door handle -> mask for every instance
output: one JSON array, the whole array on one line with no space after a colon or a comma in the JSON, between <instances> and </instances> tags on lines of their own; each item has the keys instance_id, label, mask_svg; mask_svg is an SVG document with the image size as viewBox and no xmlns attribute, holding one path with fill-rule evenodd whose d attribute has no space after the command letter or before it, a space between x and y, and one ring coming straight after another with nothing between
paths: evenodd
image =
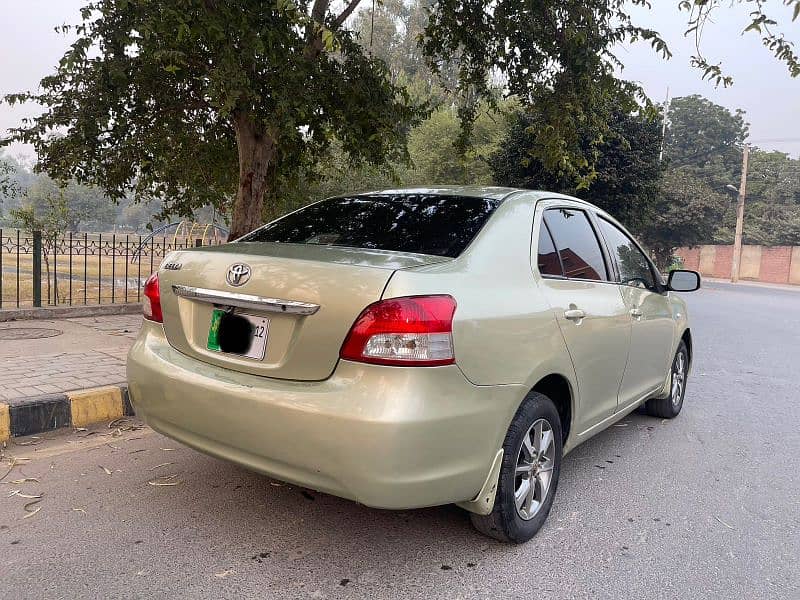
<instances>
[{"instance_id":1,"label":"door handle","mask_svg":"<svg viewBox=\"0 0 800 600\"><path fill-rule=\"evenodd\" d=\"M586 317L584 310L579 309L569 309L564 311L564 317L569 320L579 321Z\"/></svg>"},{"instance_id":2,"label":"door handle","mask_svg":"<svg viewBox=\"0 0 800 600\"><path fill-rule=\"evenodd\" d=\"M630 310L630 315L634 318L638 319L642 317L643 316L643 312L638 308L634 308Z\"/></svg>"}]
</instances>

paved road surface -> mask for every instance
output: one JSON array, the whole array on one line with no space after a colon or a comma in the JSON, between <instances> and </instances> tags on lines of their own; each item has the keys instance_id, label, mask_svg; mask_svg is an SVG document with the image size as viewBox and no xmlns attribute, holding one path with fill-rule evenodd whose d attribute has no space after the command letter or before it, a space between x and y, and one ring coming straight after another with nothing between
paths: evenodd
<instances>
[{"instance_id":1,"label":"paved road surface","mask_svg":"<svg viewBox=\"0 0 800 600\"><path fill-rule=\"evenodd\" d=\"M473 533L464 514L454 507L401 512L371 510L343 500L286 486L188 450L146 429L109 436L109 428L84 438L85 432L63 434L34 446L9 446L7 452L35 459L12 472L0 489L0 598L270 598L800 598L800 372L800 293L748 288L709 287L691 297L697 354L683 415L668 423L635 414L576 450L565 461L558 498L547 525L531 543L518 547L502 545ZM39 513L23 520L25 499L7 494L16 489L44 494ZM173 486L147 485L158 475L176 475ZM41 483L8 484L24 475L40 478Z\"/></svg>"}]
</instances>

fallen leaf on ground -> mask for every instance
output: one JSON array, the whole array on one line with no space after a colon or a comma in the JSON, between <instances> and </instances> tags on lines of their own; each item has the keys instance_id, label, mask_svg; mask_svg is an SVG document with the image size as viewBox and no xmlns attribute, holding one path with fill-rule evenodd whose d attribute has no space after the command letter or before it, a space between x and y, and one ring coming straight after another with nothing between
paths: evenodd
<instances>
[{"instance_id":1,"label":"fallen leaf on ground","mask_svg":"<svg viewBox=\"0 0 800 600\"><path fill-rule=\"evenodd\" d=\"M82 508L76 507L78 508L72 508L72 511L78 512L82 512L82 513L86 514L86 510Z\"/></svg>"},{"instance_id":2,"label":"fallen leaf on ground","mask_svg":"<svg viewBox=\"0 0 800 600\"><path fill-rule=\"evenodd\" d=\"M171 481L178 476L174 473L173 475L161 476L148 481L148 484L154 486L173 486L178 485L181 481Z\"/></svg>"},{"instance_id":3,"label":"fallen leaf on ground","mask_svg":"<svg viewBox=\"0 0 800 600\"><path fill-rule=\"evenodd\" d=\"M177 449L173 448L160 448L160 450L165 451L174 451Z\"/></svg>"},{"instance_id":4,"label":"fallen leaf on ground","mask_svg":"<svg viewBox=\"0 0 800 600\"><path fill-rule=\"evenodd\" d=\"M174 464L175 463L169 462L165 462L146 469L150 471L155 470L159 468Z\"/></svg>"},{"instance_id":5,"label":"fallen leaf on ground","mask_svg":"<svg viewBox=\"0 0 800 600\"><path fill-rule=\"evenodd\" d=\"M30 483L28 482L35 483L40 483L39 479L32 477L24 477L24 478L8 481L10 482L5 482L3 483L12 484L17 484Z\"/></svg>"},{"instance_id":6,"label":"fallen leaf on ground","mask_svg":"<svg viewBox=\"0 0 800 600\"><path fill-rule=\"evenodd\" d=\"M715 519L728 528L734 530L735 528L716 516L714 516Z\"/></svg>"},{"instance_id":7,"label":"fallen leaf on ground","mask_svg":"<svg viewBox=\"0 0 800 600\"><path fill-rule=\"evenodd\" d=\"M8 469L2 477L0 477L0 481L1 481L7 477L18 463L18 459L14 457L12 457L9 462L10 462Z\"/></svg>"},{"instance_id":8,"label":"fallen leaf on ground","mask_svg":"<svg viewBox=\"0 0 800 600\"><path fill-rule=\"evenodd\" d=\"M234 570L233 569L230 569L217 573L214 574L215 577L223 579L234 572Z\"/></svg>"},{"instance_id":9,"label":"fallen leaf on ground","mask_svg":"<svg viewBox=\"0 0 800 600\"><path fill-rule=\"evenodd\" d=\"M38 499L42 498L42 494L34 495L29 495L24 493L20 490L14 490L8 494L8 497L18 496L19 497L29 499Z\"/></svg>"},{"instance_id":10,"label":"fallen leaf on ground","mask_svg":"<svg viewBox=\"0 0 800 600\"><path fill-rule=\"evenodd\" d=\"M40 506L30 511L30 507L42 501L40 500L35 500L24 505L24 509L27 514L22 518L25 519L31 517L41 510Z\"/></svg>"},{"instance_id":11,"label":"fallen leaf on ground","mask_svg":"<svg viewBox=\"0 0 800 600\"><path fill-rule=\"evenodd\" d=\"M112 475L112 471L105 467L101 465L97 465L108 475Z\"/></svg>"}]
</instances>

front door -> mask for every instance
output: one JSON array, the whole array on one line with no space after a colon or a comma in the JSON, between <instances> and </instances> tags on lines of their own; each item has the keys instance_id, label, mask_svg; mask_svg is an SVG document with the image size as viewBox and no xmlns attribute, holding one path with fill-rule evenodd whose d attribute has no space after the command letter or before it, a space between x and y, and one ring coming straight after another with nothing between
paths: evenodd
<instances>
[{"instance_id":1,"label":"front door","mask_svg":"<svg viewBox=\"0 0 800 600\"><path fill-rule=\"evenodd\" d=\"M672 341L675 334L675 324L667 295L663 294L655 278L655 273L650 263L639 247L627 233L602 216L598 216L597 220L600 230L610 252L615 259L619 273L620 288L624 302L632 317L631 350L619 394L621 407L638 400L663 385L671 362Z\"/></svg>"},{"instance_id":2,"label":"front door","mask_svg":"<svg viewBox=\"0 0 800 600\"><path fill-rule=\"evenodd\" d=\"M540 284L556 317L572 360L579 388L579 402L576 418L577 432L582 433L614 414L617 410L618 392L628 357L631 329L631 318L617 284L610 281L608 268L593 227L584 211L571 208L554 208L543 211L543 218L537 219L539 230L538 270L542 278Z\"/></svg>"}]
</instances>

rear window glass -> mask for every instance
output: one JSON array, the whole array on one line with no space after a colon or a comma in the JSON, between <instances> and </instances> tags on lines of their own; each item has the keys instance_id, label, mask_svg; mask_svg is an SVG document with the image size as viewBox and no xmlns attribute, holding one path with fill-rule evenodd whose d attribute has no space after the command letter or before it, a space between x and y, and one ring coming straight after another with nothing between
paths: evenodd
<instances>
[{"instance_id":1,"label":"rear window glass","mask_svg":"<svg viewBox=\"0 0 800 600\"><path fill-rule=\"evenodd\" d=\"M335 198L316 203L258 229L240 240L247 242L271 242L328 245L416 253L452 257L456 257L464 250L501 202L493 199L440 195L378 195Z\"/></svg>"}]
</instances>

